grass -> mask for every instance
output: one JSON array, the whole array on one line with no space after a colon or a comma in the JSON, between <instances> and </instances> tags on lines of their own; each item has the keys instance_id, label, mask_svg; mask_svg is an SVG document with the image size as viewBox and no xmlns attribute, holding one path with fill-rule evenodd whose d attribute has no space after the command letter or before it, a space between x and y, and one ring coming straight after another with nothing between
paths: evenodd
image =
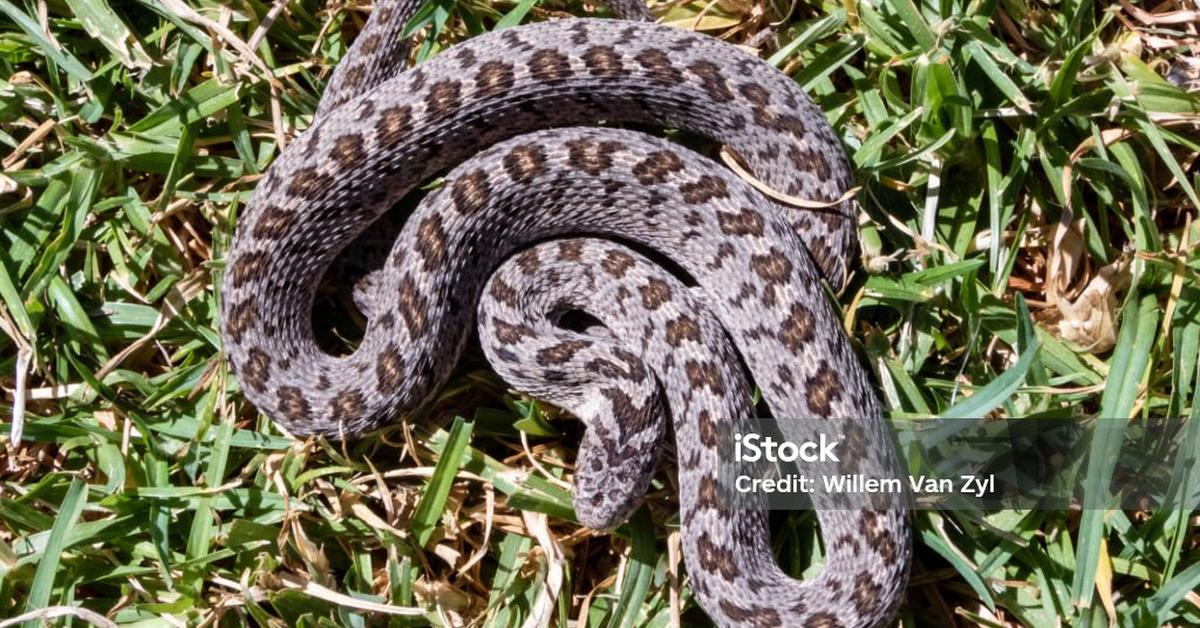
<instances>
[{"instance_id":1,"label":"grass","mask_svg":"<svg viewBox=\"0 0 1200 628\"><path fill-rule=\"evenodd\" d=\"M704 624L681 572L669 461L644 508L613 537L574 524L567 485L578 425L527 399L511 396L474 351L428 416L357 443L296 442L282 436L244 401L220 357L216 288L237 212L285 140L308 125L322 85L366 15L366 2L269 4L258 0L0 0L0 141L5 147L0 176L0 368L5 416L24 416L19 443L8 421L0 471L0 615L75 623L358 625L488 624L669 625L681 608L684 623ZM1194 2L1136 5L1073 0L884 0L796 4L728 0L657 5L665 20L740 42L774 28L762 55L814 95L843 139L862 184L864 267L841 297L844 316L893 416L1200 416L1200 230L1197 226L1200 95L1170 83L1197 48ZM1191 503L1177 510L918 512L916 559L902 625L1200 625L1200 518ZM423 14L423 59L451 43L492 28L597 10L577 4L435 0ZM796 574L810 573L821 554L811 513L775 513L779 563ZM1089 467L1087 481L1103 486L1106 470Z\"/></svg>"}]
</instances>

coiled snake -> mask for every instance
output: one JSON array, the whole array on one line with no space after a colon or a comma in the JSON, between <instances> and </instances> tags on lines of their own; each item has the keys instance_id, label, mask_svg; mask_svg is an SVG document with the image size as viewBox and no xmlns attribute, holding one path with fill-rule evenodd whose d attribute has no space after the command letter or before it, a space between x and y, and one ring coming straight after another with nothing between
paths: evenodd
<instances>
[{"instance_id":1,"label":"coiled snake","mask_svg":"<svg viewBox=\"0 0 1200 628\"><path fill-rule=\"evenodd\" d=\"M255 191L229 252L222 297L222 331L226 352L248 399L292 434L353 438L421 408L447 379L478 315L480 337L492 365L514 386L573 411L588 426L578 459L574 501L579 521L601 530L615 526L638 504L670 417L678 453L683 551L692 589L704 610L720 625L860 627L882 623L893 613L906 579L910 540L904 511L842 508L829 496L814 497L825 547L825 568L815 580L795 581L774 564L764 512L730 507L717 489L716 451L722 423L752 416L742 360L777 417L854 417L855 470L868 473L896 467L876 395L825 301L819 278L840 285L855 241L853 203L820 213L779 205L730 171L674 143L644 133L585 125L620 122L686 131L718 142L763 184L792 196L835 202L850 185L849 167L828 122L793 81L756 58L714 38L646 22L642 6L623 2L610 6L630 20L571 19L505 29L465 41L408 71L400 33L421 2L379 0L366 26L334 74L311 127L281 153ZM398 199L443 172L445 184L429 193L409 217L361 299L369 321L359 348L346 357L326 354L313 339L312 308L316 284L333 260ZM576 331L557 323L563 310L584 311L601 324ZM646 258L632 246L669 260L683 278Z\"/></svg>"}]
</instances>

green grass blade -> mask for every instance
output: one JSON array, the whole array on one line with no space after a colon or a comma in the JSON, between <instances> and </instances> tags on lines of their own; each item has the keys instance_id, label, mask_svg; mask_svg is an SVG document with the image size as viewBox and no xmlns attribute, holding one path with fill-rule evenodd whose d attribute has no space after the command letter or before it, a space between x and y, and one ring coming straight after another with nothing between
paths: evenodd
<instances>
[{"instance_id":1,"label":"green grass blade","mask_svg":"<svg viewBox=\"0 0 1200 628\"><path fill-rule=\"evenodd\" d=\"M531 9L537 4L537 0L520 0L520 2L501 18L496 23L493 30L498 31L520 24Z\"/></svg>"},{"instance_id":2,"label":"green grass blade","mask_svg":"<svg viewBox=\"0 0 1200 628\"><path fill-rule=\"evenodd\" d=\"M420 501L414 513L410 526L415 535L418 546L424 546L430 539L439 522L446 501L471 439L474 424L456 416L449 433L446 446L423 493Z\"/></svg>"},{"instance_id":3,"label":"green grass blade","mask_svg":"<svg viewBox=\"0 0 1200 628\"><path fill-rule=\"evenodd\" d=\"M1020 355L1016 363L969 397L941 413L941 418L952 419L978 418L986 415L1010 398L1023 383L1041 348L1041 343L1036 343Z\"/></svg>"},{"instance_id":4,"label":"green grass blade","mask_svg":"<svg viewBox=\"0 0 1200 628\"><path fill-rule=\"evenodd\" d=\"M58 573L66 543L87 503L87 484L78 478L72 478L71 483L60 505L46 545L40 557L25 605L26 612L48 607L50 599L55 580ZM24 624L25 628L36 628L37 622L31 621Z\"/></svg>"},{"instance_id":5,"label":"green grass blade","mask_svg":"<svg viewBox=\"0 0 1200 628\"><path fill-rule=\"evenodd\" d=\"M137 39L121 19L104 0L65 0L75 18L79 20L90 35L105 46L125 67L135 70L146 70L151 67L152 61Z\"/></svg>"},{"instance_id":6,"label":"green grass blade","mask_svg":"<svg viewBox=\"0 0 1200 628\"><path fill-rule=\"evenodd\" d=\"M1154 618L1147 624L1160 626L1165 625L1172 618L1171 609L1185 598L1189 593L1193 593L1200 588L1200 563L1196 563L1177 575L1170 581L1157 590L1146 602L1147 612Z\"/></svg>"},{"instance_id":7,"label":"green grass blade","mask_svg":"<svg viewBox=\"0 0 1200 628\"><path fill-rule=\"evenodd\" d=\"M924 52L930 51L937 45L937 37L912 0L890 0L885 2L898 14L911 35Z\"/></svg>"},{"instance_id":8,"label":"green grass blade","mask_svg":"<svg viewBox=\"0 0 1200 628\"><path fill-rule=\"evenodd\" d=\"M975 567L968 562L967 558L949 544L933 530L922 528L920 533L923 542L946 560L963 578L990 610L995 611L995 602L987 586L979 576ZM941 515L930 515L935 527L943 525Z\"/></svg>"},{"instance_id":9,"label":"green grass blade","mask_svg":"<svg viewBox=\"0 0 1200 628\"><path fill-rule=\"evenodd\" d=\"M1079 530L1072 592L1073 600L1080 609L1091 608L1095 591L1095 582L1100 556L1100 542L1104 532L1106 510L1113 467L1111 461L1120 445L1121 435L1112 429L1097 429L1090 447L1089 459L1084 482L1084 510ZM1130 297L1121 317L1121 328L1111 364L1109 379L1101 400L1100 418L1128 418L1137 397L1140 384L1149 364L1149 355L1158 325L1158 303L1154 294L1135 294Z\"/></svg>"},{"instance_id":10,"label":"green grass blade","mask_svg":"<svg viewBox=\"0 0 1200 628\"><path fill-rule=\"evenodd\" d=\"M8 0L0 0L0 10L17 24L26 35L35 42L46 57L52 60L60 67L73 77L84 82L90 81L93 77L90 71L75 57L68 52L62 50L46 39L39 24L15 6Z\"/></svg>"},{"instance_id":11,"label":"green grass blade","mask_svg":"<svg viewBox=\"0 0 1200 628\"><path fill-rule=\"evenodd\" d=\"M617 602L613 608L608 626L615 628L627 628L639 625L642 611L656 567L656 559L654 529L647 509L644 505L630 518L629 525L631 535L632 549Z\"/></svg>"}]
</instances>

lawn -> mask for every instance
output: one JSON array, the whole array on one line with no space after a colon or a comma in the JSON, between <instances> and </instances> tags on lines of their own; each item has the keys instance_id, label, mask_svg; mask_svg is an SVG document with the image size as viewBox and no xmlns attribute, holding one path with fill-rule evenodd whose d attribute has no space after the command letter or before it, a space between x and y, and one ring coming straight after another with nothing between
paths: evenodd
<instances>
[{"instance_id":1,"label":"lawn","mask_svg":"<svg viewBox=\"0 0 1200 628\"><path fill-rule=\"evenodd\" d=\"M510 392L474 346L427 415L354 443L291 440L246 402L222 358L218 321L220 275L239 211L282 146L310 124L323 84L370 12L368 1L0 0L0 359L0 616L81 624L440 625L707 625L689 592L680 555L672 457L664 458L645 507L614 535L593 532L574 523L569 488L580 425L552 408ZM680 1L651 4L659 20L747 45L797 81L825 110L853 163L860 188L862 264L838 298L844 322L891 416L1200 418L1200 7L1192 0L1144 4L1060 0ZM1194 501L1170 509L917 511L913 573L899 621L903 626L1200 625L1200 519ZM550 1L433 0L418 16L416 62L477 33L532 21L607 14L601 5ZM821 548L812 512L773 512L778 561L797 577L820 569ZM317 306L338 326L354 326L337 294L328 291ZM1102 464L1087 479L1104 482Z\"/></svg>"}]
</instances>

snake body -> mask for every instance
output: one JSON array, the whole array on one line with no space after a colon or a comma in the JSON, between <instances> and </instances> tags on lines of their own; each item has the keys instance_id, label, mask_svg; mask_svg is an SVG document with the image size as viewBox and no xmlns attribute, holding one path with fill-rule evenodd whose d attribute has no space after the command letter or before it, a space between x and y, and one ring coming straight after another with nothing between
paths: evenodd
<instances>
[{"instance_id":1,"label":"snake body","mask_svg":"<svg viewBox=\"0 0 1200 628\"><path fill-rule=\"evenodd\" d=\"M843 509L835 496L815 496L827 560L820 577L799 583L774 566L763 512L732 507L718 496L716 448L722 422L744 419L753 411L740 356L777 417L856 417L847 438L857 449L846 471L881 474L897 467L877 398L824 299L819 279L841 284L854 242L852 203L828 212L806 212L776 204L729 171L667 140L631 131L578 126L607 121L680 129L718 141L764 184L792 196L833 202L850 186L849 167L826 120L793 81L757 59L712 38L639 21L574 19L512 28L471 39L406 72L397 37L417 3L379 1L368 24L332 78L311 127L279 156L255 191L227 258L221 313L225 351L248 399L292 434L353 438L422 408L449 376L476 319L488 359L512 385L576 413L588 425L577 463L575 506L580 522L602 530L618 525L641 499L670 416L678 452L682 533L690 583L702 607L721 625L868 626L892 615L906 578L910 535L904 511ZM445 183L427 195L404 224L361 300L369 321L359 348L347 356L329 356L314 341L311 312L316 284L333 260L403 195L443 172ZM590 313L602 326L573 332L555 323L563 307ZM630 246L654 252L677 266L684 279L652 263ZM644 9L618 6L625 17L643 17Z\"/></svg>"}]
</instances>

